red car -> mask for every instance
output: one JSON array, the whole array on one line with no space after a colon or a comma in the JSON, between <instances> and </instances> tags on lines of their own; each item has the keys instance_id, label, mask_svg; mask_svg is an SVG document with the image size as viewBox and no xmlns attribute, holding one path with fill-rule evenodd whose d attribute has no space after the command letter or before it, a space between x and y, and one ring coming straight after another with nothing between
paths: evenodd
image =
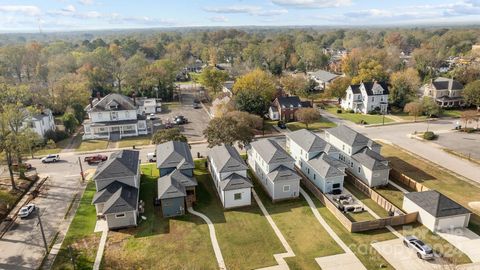
<instances>
[{"instance_id":1,"label":"red car","mask_svg":"<svg viewBox=\"0 0 480 270\"><path fill-rule=\"evenodd\" d=\"M88 156L84 158L84 162L87 162L90 166L90 164L94 164L102 162L107 160L109 158L105 155L102 155L98 154L100 155Z\"/></svg>"},{"instance_id":2,"label":"red car","mask_svg":"<svg viewBox=\"0 0 480 270\"><path fill-rule=\"evenodd\" d=\"M15 163L11 165L13 166L12 167L13 171L19 171L20 168L24 170L24 171L28 171L28 170L32 169L32 165L28 163L24 163L20 164L20 167L19 164Z\"/></svg>"}]
</instances>

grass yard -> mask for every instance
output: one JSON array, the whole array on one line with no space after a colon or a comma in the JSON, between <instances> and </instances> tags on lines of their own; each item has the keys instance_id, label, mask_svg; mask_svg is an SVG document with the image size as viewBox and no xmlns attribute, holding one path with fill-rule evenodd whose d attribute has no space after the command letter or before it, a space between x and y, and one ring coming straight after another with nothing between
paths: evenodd
<instances>
[{"instance_id":1,"label":"grass yard","mask_svg":"<svg viewBox=\"0 0 480 270\"><path fill-rule=\"evenodd\" d=\"M106 149L108 145L108 141L106 140L84 140L86 141L82 141L81 143L75 151L80 152L88 151L101 150Z\"/></svg>"},{"instance_id":2,"label":"grass yard","mask_svg":"<svg viewBox=\"0 0 480 270\"><path fill-rule=\"evenodd\" d=\"M302 196L299 199L281 202L273 204L258 182L254 181L255 189L260 198L273 219L292 248L296 256L286 259L291 269L318 269L319 267L314 258L344 253L343 251L333 239L329 235L314 216L308 204Z\"/></svg>"},{"instance_id":3,"label":"grass yard","mask_svg":"<svg viewBox=\"0 0 480 270\"><path fill-rule=\"evenodd\" d=\"M404 196L403 192L402 192L392 185L390 184L389 184L385 187L378 187L374 190L384 197L396 206L401 209L403 205L403 200Z\"/></svg>"},{"instance_id":4,"label":"grass yard","mask_svg":"<svg viewBox=\"0 0 480 270\"><path fill-rule=\"evenodd\" d=\"M469 208L474 214L471 216L469 228L476 232L478 234L480 234L480 210L469 207L469 202L476 202L480 201L480 186L476 183L463 180L451 174L447 171L439 169L437 164L432 164L403 151L396 147L389 145L383 144L381 154L389 160L391 166L399 170L408 176L423 184L429 188L434 189L454 200L465 207Z\"/></svg>"},{"instance_id":5,"label":"grass yard","mask_svg":"<svg viewBox=\"0 0 480 270\"><path fill-rule=\"evenodd\" d=\"M349 113L345 111L341 113L337 113L337 107L327 107L326 110L340 118L359 124L362 120L366 121L367 124L381 124L383 121L383 116L381 115L374 115L355 113ZM384 122L387 123L394 122L394 120L386 116L385 117Z\"/></svg>"},{"instance_id":6,"label":"grass yard","mask_svg":"<svg viewBox=\"0 0 480 270\"><path fill-rule=\"evenodd\" d=\"M63 149L67 147L70 141L70 138L68 138L58 142L55 144L55 148L50 149L46 148L39 149L34 152L34 155L37 156L44 156L50 154L55 154L60 153ZM30 156L29 152L28 154L27 152L26 156Z\"/></svg>"},{"instance_id":7,"label":"grass yard","mask_svg":"<svg viewBox=\"0 0 480 270\"><path fill-rule=\"evenodd\" d=\"M52 269L92 269L101 235L100 233L94 233L94 230L96 222L96 212L95 207L91 204L95 191L95 183L91 180L87 185L86 189L81 200L75 216L72 221L61 248L53 264ZM68 247L71 247L72 253L75 258L76 267L73 267Z\"/></svg>"},{"instance_id":8,"label":"grass yard","mask_svg":"<svg viewBox=\"0 0 480 270\"><path fill-rule=\"evenodd\" d=\"M142 178L140 190L140 199L145 202L145 216L147 220L141 222L137 228L126 229L115 232L110 232L102 264L102 269L217 269L218 267L210 241L208 227L202 219L189 214L179 217L163 219L160 208L154 208L152 202L156 192L158 172L154 164L142 165ZM199 200L204 199L199 196Z\"/></svg>"},{"instance_id":9,"label":"grass yard","mask_svg":"<svg viewBox=\"0 0 480 270\"><path fill-rule=\"evenodd\" d=\"M462 114L465 110L451 109L446 109L442 111L441 116L444 117L460 118Z\"/></svg>"},{"instance_id":10,"label":"grass yard","mask_svg":"<svg viewBox=\"0 0 480 270\"><path fill-rule=\"evenodd\" d=\"M408 113L404 112L400 112L396 113L392 113L393 115L401 118L406 121L414 121L415 119L415 117L414 116L410 116ZM422 120L422 121L427 119L427 116L423 115L416 117L416 121L418 121Z\"/></svg>"},{"instance_id":11,"label":"grass yard","mask_svg":"<svg viewBox=\"0 0 480 270\"><path fill-rule=\"evenodd\" d=\"M137 137L132 137L124 138L119 141L118 142L118 147L121 148L136 146L149 145L151 144L151 136L139 136Z\"/></svg>"},{"instance_id":12,"label":"grass yard","mask_svg":"<svg viewBox=\"0 0 480 270\"><path fill-rule=\"evenodd\" d=\"M273 127L276 126L277 126L277 122L279 121L271 120L264 120L264 125L265 133L278 133L278 131Z\"/></svg>"},{"instance_id":13,"label":"grass yard","mask_svg":"<svg viewBox=\"0 0 480 270\"><path fill-rule=\"evenodd\" d=\"M308 125L308 130L314 131L318 131L324 129L330 128L332 127L336 127L336 124L332 122L325 118L321 117L320 120L315 122ZM305 124L298 122L290 122L286 124L288 128L292 131L295 131L301 129L306 129L306 128Z\"/></svg>"},{"instance_id":14,"label":"grass yard","mask_svg":"<svg viewBox=\"0 0 480 270\"><path fill-rule=\"evenodd\" d=\"M381 217L388 217L388 212L369 197L362 192L352 184L350 182L346 181L344 183L344 187L350 192L366 206L372 210L374 212ZM372 217L370 220L375 219L372 215ZM360 220L355 220L358 221Z\"/></svg>"},{"instance_id":15,"label":"grass yard","mask_svg":"<svg viewBox=\"0 0 480 270\"><path fill-rule=\"evenodd\" d=\"M196 166L195 175L199 185L197 188L198 203L195 207L197 211L206 214L212 221L216 229L216 233L225 262L228 269L253 269L276 265L273 255L279 253L286 252L269 224L252 198L252 206L229 210L224 210L216 192L213 188L213 182L204 164L206 159L195 160Z\"/></svg>"}]
</instances>

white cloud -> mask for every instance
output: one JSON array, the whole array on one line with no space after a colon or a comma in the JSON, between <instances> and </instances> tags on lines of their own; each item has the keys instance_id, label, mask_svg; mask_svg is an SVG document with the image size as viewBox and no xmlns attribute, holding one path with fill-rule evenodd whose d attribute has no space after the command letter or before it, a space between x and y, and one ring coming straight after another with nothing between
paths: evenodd
<instances>
[{"instance_id":1,"label":"white cloud","mask_svg":"<svg viewBox=\"0 0 480 270\"><path fill-rule=\"evenodd\" d=\"M77 11L76 10L75 6L71 5L68 5L68 6L62 9L62 11L67 12L73 13Z\"/></svg>"},{"instance_id":2,"label":"white cloud","mask_svg":"<svg viewBox=\"0 0 480 270\"><path fill-rule=\"evenodd\" d=\"M23 5L0 5L0 13L15 13L22 14L30 16L37 16L41 14L41 10L37 6Z\"/></svg>"},{"instance_id":3,"label":"white cloud","mask_svg":"<svg viewBox=\"0 0 480 270\"><path fill-rule=\"evenodd\" d=\"M91 5L95 2L92 0L79 0L78 2L83 5Z\"/></svg>"},{"instance_id":4,"label":"white cloud","mask_svg":"<svg viewBox=\"0 0 480 270\"><path fill-rule=\"evenodd\" d=\"M247 14L255 16L275 16L285 14L289 12L285 9L276 9L266 10L259 6L228 6L226 7L208 7L204 8L205 11L213 13L226 14Z\"/></svg>"},{"instance_id":5,"label":"white cloud","mask_svg":"<svg viewBox=\"0 0 480 270\"><path fill-rule=\"evenodd\" d=\"M218 16L211 17L208 19L212 22L228 22L228 18L222 15Z\"/></svg>"},{"instance_id":6,"label":"white cloud","mask_svg":"<svg viewBox=\"0 0 480 270\"><path fill-rule=\"evenodd\" d=\"M327 8L336 7L347 6L351 4L351 0L271 0L272 3L277 5L290 7L297 8Z\"/></svg>"}]
</instances>

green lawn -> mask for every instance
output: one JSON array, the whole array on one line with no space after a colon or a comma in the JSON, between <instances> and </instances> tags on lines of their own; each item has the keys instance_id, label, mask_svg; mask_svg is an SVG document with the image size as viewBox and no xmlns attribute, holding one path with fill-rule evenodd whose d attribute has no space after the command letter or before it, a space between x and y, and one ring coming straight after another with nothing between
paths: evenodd
<instances>
[{"instance_id":1,"label":"green lawn","mask_svg":"<svg viewBox=\"0 0 480 270\"><path fill-rule=\"evenodd\" d=\"M58 142L55 144L55 148L50 149L46 148L39 149L34 152L34 155L37 156L44 156L50 154L56 154L62 151L63 149L67 147L70 141L70 138L68 138ZM27 156L31 155L28 153L26 153Z\"/></svg>"},{"instance_id":2,"label":"green lawn","mask_svg":"<svg viewBox=\"0 0 480 270\"><path fill-rule=\"evenodd\" d=\"M381 115L374 115L355 113L349 113L345 111L341 113L337 113L337 107L327 107L326 110L340 118L359 124L361 120L365 120L367 124L380 124L383 122L383 116ZM384 116L384 122L386 123L395 122L392 119L386 116L385 118Z\"/></svg>"},{"instance_id":3,"label":"green lawn","mask_svg":"<svg viewBox=\"0 0 480 270\"><path fill-rule=\"evenodd\" d=\"M53 264L52 269L74 269L68 247L70 247L75 260L76 265L75 269L91 269L94 262L101 234L93 232L96 224L96 212L95 207L91 204L95 191L95 183L92 181L87 184L86 189L80 203L75 216L72 221L61 248Z\"/></svg>"},{"instance_id":4,"label":"green lawn","mask_svg":"<svg viewBox=\"0 0 480 270\"><path fill-rule=\"evenodd\" d=\"M265 133L278 133L278 131L273 127L276 126L277 126L278 121L272 120L264 120L264 125Z\"/></svg>"},{"instance_id":5,"label":"green lawn","mask_svg":"<svg viewBox=\"0 0 480 270\"><path fill-rule=\"evenodd\" d=\"M480 201L480 185L473 182L463 180L455 176L444 170L439 169L439 166L435 164L427 162L397 148L399 147L383 144L381 153L389 160L391 166L399 170L408 176L428 187L438 191L459 203L465 207L469 208L474 213L471 217L469 228L480 234L480 219L479 217L480 211L469 207L469 202Z\"/></svg>"},{"instance_id":6,"label":"green lawn","mask_svg":"<svg viewBox=\"0 0 480 270\"><path fill-rule=\"evenodd\" d=\"M406 121L414 121L415 119L415 117L414 116L410 116L408 113L404 112L397 112L399 113L394 113L393 115L401 118ZM416 121L425 120L427 119L427 116L423 115L416 117Z\"/></svg>"},{"instance_id":7,"label":"green lawn","mask_svg":"<svg viewBox=\"0 0 480 270\"><path fill-rule=\"evenodd\" d=\"M444 117L460 118L462 113L464 112L464 110L452 109L446 109L442 111L441 116Z\"/></svg>"},{"instance_id":8,"label":"green lawn","mask_svg":"<svg viewBox=\"0 0 480 270\"><path fill-rule=\"evenodd\" d=\"M273 204L257 181L255 181L255 189L267 210L292 248L296 256L286 259L291 269L318 269L318 265L314 259L318 257L326 256L343 253L343 251L333 239L329 235L314 216L308 204L302 196L296 200L284 201Z\"/></svg>"},{"instance_id":9,"label":"green lawn","mask_svg":"<svg viewBox=\"0 0 480 270\"><path fill-rule=\"evenodd\" d=\"M119 141L118 142L118 147L122 148L135 146L150 145L151 143L151 136L140 136L138 137L132 137L124 138Z\"/></svg>"},{"instance_id":10,"label":"green lawn","mask_svg":"<svg viewBox=\"0 0 480 270\"><path fill-rule=\"evenodd\" d=\"M273 254L286 252L269 224L252 198L252 204L251 206L230 210L224 210L216 192L213 188L213 183L208 172L204 166L205 159L196 160L196 166L195 175L199 185L197 189L198 204L195 206L196 210L207 215L212 221L215 227L217 236L227 268L228 269L253 269L276 265Z\"/></svg>"},{"instance_id":11,"label":"green lawn","mask_svg":"<svg viewBox=\"0 0 480 270\"><path fill-rule=\"evenodd\" d=\"M108 145L108 141L106 140L84 140L86 141L82 141L81 143L75 151L80 152L88 151L101 150L106 149Z\"/></svg>"},{"instance_id":12,"label":"green lawn","mask_svg":"<svg viewBox=\"0 0 480 270\"><path fill-rule=\"evenodd\" d=\"M102 264L102 269L217 269L218 267L210 241L208 227L202 219L189 214L180 217L170 218L162 218L160 208L154 208L152 202L156 192L158 172L154 164L142 165L142 180L140 190L140 199L145 202L145 214L141 214L148 219L141 222L138 227L109 233L109 237Z\"/></svg>"},{"instance_id":13,"label":"green lawn","mask_svg":"<svg viewBox=\"0 0 480 270\"><path fill-rule=\"evenodd\" d=\"M369 197L358 189L354 185L347 181L344 182L344 187L350 192L366 206L372 210L374 212L381 217L388 217L388 212ZM375 219L372 215L372 219L369 220Z\"/></svg>"},{"instance_id":14,"label":"green lawn","mask_svg":"<svg viewBox=\"0 0 480 270\"><path fill-rule=\"evenodd\" d=\"M378 187L374 190L384 197L396 206L401 209L403 205L403 203L404 193L397 189L397 188L390 184L386 185L388 186L382 187Z\"/></svg>"},{"instance_id":15,"label":"green lawn","mask_svg":"<svg viewBox=\"0 0 480 270\"><path fill-rule=\"evenodd\" d=\"M315 122L308 125L308 130L317 131L324 129L330 128L336 126L336 124L332 122L325 118L321 117L320 120ZM301 129L306 129L306 125L302 123L298 122L290 122L286 124L288 128L292 131L295 131Z\"/></svg>"}]
</instances>

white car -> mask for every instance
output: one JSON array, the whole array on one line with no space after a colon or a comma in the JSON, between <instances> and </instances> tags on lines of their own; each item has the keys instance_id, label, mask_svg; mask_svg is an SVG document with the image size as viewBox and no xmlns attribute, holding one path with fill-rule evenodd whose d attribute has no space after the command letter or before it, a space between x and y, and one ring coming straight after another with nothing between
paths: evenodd
<instances>
[{"instance_id":1,"label":"white car","mask_svg":"<svg viewBox=\"0 0 480 270\"><path fill-rule=\"evenodd\" d=\"M27 204L26 206L22 207L18 213L18 216L21 218L25 218L29 216L30 214L34 212L36 208L35 204Z\"/></svg>"},{"instance_id":2,"label":"white car","mask_svg":"<svg viewBox=\"0 0 480 270\"><path fill-rule=\"evenodd\" d=\"M432 248L424 243L416 237L414 236L405 236L403 242L405 246L410 248L414 250L416 253L417 257L421 259L426 260L434 259L434 254Z\"/></svg>"},{"instance_id":3,"label":"white car","mask_svg":"<svg viewBox=\"0 0 480 270\"><path fill-rule=\"evenodd\" d=\"M60 159L59 155L54 155L52 154L42 158L41 161L43 163L47 163L56 162L60 160Z\"/></svg>"},{"instance_id":4,"label":"white car","mask_svg":"<svg viewBox=\"0 0 480 270\"><path fill-rule=\"evenodd\" d=\"M147 160L150 162L156 162L156 153L152 152L153 153L147 153Z\"/></svg>"}]
</instances>

